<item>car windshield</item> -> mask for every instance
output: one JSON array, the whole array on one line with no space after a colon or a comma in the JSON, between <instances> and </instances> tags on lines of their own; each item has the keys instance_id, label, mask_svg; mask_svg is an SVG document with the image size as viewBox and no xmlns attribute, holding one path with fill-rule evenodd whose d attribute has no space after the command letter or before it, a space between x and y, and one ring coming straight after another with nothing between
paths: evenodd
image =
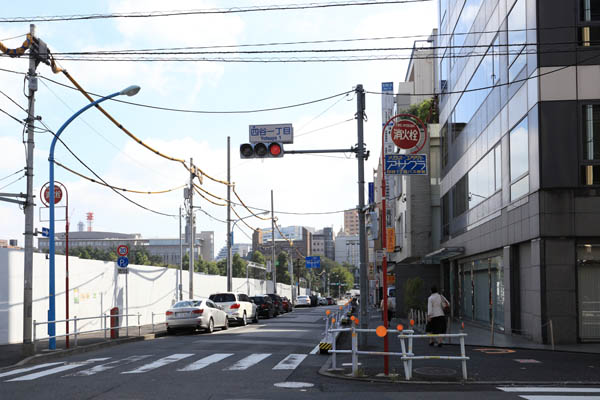
<instances>
[{"instance_id":1,"label":"car windshield","mask_svg":"<svg viewBox=\"0 0 600 400\"><path fill-rule=\"evenodd\" d=\"M235 296L234 294L228 293L221 293L219 294L214 294L209 297L212 301L219 303L224 302L234 302L236 301Z\"/></svg>"},{"instance_id":2,"label":"car windshield","mask_svg":"<svg viewBox=\"0 0 600 400\"><path fill-rule=\"evenodd\" d=\"M200 306L202 302L203 301L200 300L196 301L181 301L176 303L171 307L174 308L178 308L193 307Z\"/></svg>"}]
</instances>

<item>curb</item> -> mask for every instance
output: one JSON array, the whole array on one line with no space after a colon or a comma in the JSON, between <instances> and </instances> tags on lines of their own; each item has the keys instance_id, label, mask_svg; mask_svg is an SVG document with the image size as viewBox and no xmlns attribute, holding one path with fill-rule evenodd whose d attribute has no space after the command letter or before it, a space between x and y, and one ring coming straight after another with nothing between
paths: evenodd
<instances>
[{"instance_id":1,"label":"curb","mask_svg":"<svg viewBox=\"0 0 600 400\"><path fill-rule=\"evenodd\" d=\"M166 331L159 331L159 332L113 340L99 342L64 350L57 350L49 353L37 354L26 358L10 366L0 368L0 372L6 370L34 363L61 358L66 356L88 352L103 348L140 341L152 340L161 337L166 336Z\"/></svg>"},{"instance_id":2,"label":"curb","mask_svg":"<svg viewBox=\"0 0 600 400\"><path fill-rule=\"evenodd\" d=\"M562 382L548 381L475 381L471 380L463 381L431 381L409 380L411 381L385 379L374 377L355 377L328 372L331 364L331 357L329 357L319 370L317 374L327 377L346 380L359 381L370 383L395 384L402 384L406 385L411 384L422 385L426 384L443 385L483 385L506 386L519 386L532 385L558 387L573 385L595 386L600 385L600 381L566 381Z\"/></svg>"}]
</instances>

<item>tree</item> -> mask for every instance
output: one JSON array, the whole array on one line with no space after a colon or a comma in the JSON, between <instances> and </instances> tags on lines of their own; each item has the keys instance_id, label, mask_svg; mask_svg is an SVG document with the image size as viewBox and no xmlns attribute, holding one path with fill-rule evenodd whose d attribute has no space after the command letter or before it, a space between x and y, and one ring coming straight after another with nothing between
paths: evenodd
<instances>
[{"instance_id":1,"label":"tree","mask_svg":"<svg viewBox=\"0 0 600 400\"><path fill-rule=\"evenodd\" d=\"M407 110L404 110L400 113L405 113L414 115L418 117L424 124L431 123L437 123L439 120L439 114L434 99L429 99L425 100L418 104L414 104L410 106Z\"/></svg>"},{"instance_id":2,"label":"tree","mask_svg":"<svg viewBox=\"0 0 600 400\"><path fill-rule=\"evenodd\" d=\"M256 250L252 253L251 260L252 261L258 264L266 265L266 261L264 255L260 252Z\"/></svg>"},{"instance_id":3,"label":"tree","mask_svg":"<svg viewBox=\"0 0 600 400\"><path fill-rule=\"evenodd\" d=\"M283 251L278 254L276 261L277 282L286 284L290 284L291 278L288 269L288 253Z\"/></svg>"},{"instance_id":4,"label":"tree","mask_svg":"<svg viewBox=\"0 0 600 400\"><path fill-rule=\"evenodd\" d=\"M423 279L419 277L414 277L406 280L404 284L404 301L405 309L408 310L413 309L426 310L426 306L423 301L423 294L422 294L424 283ZM396 294L398 289L396 288Z\"/></svg>"},{"instance_id":5,"label":"tree","mask_svg":"<svg viewBox=\"0 0 600 400\"><path fill-rule=\"evenodd\" d=\"M237 253L233 255L232 262L232 277L245 277L246 275L246 268L247 262L241 258L241 256Z\"/></svg>"}]
</instances>

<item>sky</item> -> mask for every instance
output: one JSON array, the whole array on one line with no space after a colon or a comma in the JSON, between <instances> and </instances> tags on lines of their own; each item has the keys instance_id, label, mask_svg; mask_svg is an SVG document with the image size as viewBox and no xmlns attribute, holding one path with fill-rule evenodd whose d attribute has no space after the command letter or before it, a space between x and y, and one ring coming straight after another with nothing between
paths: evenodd
<instances>
[{"instance_id":1,"label":"sky","mask_svg":"<svg viewBox=\"0 0 600 400\"><path fill-rule=\"evenodd\" d=\"M415 39L425 39L437 23L436 1L410 3L309 9L144 18L113 18L73 21L36 22L37 36L45 42L64 68L85 90L104 96L134 84L142 88L136 96L122 99L147 105L190 110L217 111L257 110L309 102L346 92L350 93L308 105L267 112L214 114L164 111L110 101L103 103L104 108L137 137L159 151L173 157L193 161L204 173L224 181L227 177L227 136L231 142L231 179L241 199L248 206L270 209L270 192L274 192L274 207L279 226L302 225L318 229L328 226L338 232L343 225L343 210L358 206L358 166L354 154L291 155L273 159L240 159L239 145L248 142L248 125L290 123L294 126L294 143L284 145L285 150L348 149L357 144L356 99L352 90L361 83L367 91L380 92L381 82L394 82L394 90L404 80L408 60L312 62L272 62L291 57L343 57L349 53L307 53L218 54L220 58L253 57L268 62L177 61L159 62L80 60L66 59L57 53L186 47L224 46L217 51L336 49L369 49L357 54L410 56L410 50L373 51L374 48L411 48ZM178 187L189 182L189 174L181 164L161 158L132 140L95 109L89 109L64 130L61 138L84 163L111 185L141 191L160 191ZM76 230L78 221L86 222L86 212L94 212L93 230L141 234L146 238L173 238L178 236L178 210L183 204L183 188L157 195L122 193L147 208L174 216L164 216L139 208L108 189L55 166L55 178L68 188L71 230ZM16 2L4 5L3 17L21 17L210 9L249 6L248 1L168 1L30 1L27 8ZM0 112L0 192L26 193L26 179L19 179L26 164L21 125L5 114ZM35 113L53 132L88 102L83 94L40 77L35 98ZM0 68L18 73L0 71L0 109L23 121L27 114L9 99L27 109L23 74L28 70L28 56L20 58L0 57ZM365 180L371 182L381 143L381 94L366 94L365 144L371 155L365 164ZM48 227L39 198L40 189L48 180L48 157L52 135L47 132L35 133L34 193L37 197L34 228ZM226 242L226 207L215 205L195 195L194 205L201 207L196 218L199 231L215 231L215 255ZM23 246L24 214L17 204L0 202L0 239L16 239ZM0 41L10 48L19 47L29 29L29 22L0 23ZM250 243L251 228L270 228L270 222L251 217L235 225L234 242ZM83 175L94 176L59 143L54 159ZM262 46L246 46L252 44L376 38L394 37L394 39ZM227 186L204 178L202 187L217 196L226 199ZM64 74L53 74L47 65L38 65L39 75L70 86ZM251 6L299 4L301 0L253 0ZM234 207L241 218L250 215L242 206ZM58 221L56 231L64 232L64 222ZM424 35L418 38L397 38L411 35Z\"/></svg>"}]
</instances>

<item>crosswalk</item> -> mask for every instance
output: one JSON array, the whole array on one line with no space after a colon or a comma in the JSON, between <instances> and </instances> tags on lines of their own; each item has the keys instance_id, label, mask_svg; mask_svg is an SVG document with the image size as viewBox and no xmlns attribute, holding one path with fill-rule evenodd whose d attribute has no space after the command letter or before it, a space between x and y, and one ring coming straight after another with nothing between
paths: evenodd
<instances>
[{"instance_id":1,"label":"crosswalk","mask_svg":"<svg viewBox=\"0 0 600 400\"><path fill-rule=\"evenodd\" d=\"M583 400L600 399L600 388L588 387L570 387L518 386L505 386L503 387L497 387L499 390L516 394L521 398L528 400L562 400L566 399L571 400Z\"/></svg>"},{"instance_id":2,"label":"crosswalk","mask_svg":"<svg viewBox=\"0 0 600 400\"><path fill-rule=\"evenodd\" d=\"M119 374L142 374L175 364L177 368L168 368L178 372L189 372L198 371L210 366L222 371L244 371L260 364L263 369L265 360L271 359L269 366L274 371L294 371L306 358L308 354L288 354L282 359L277 358L271 353L257 353L237 355L233 353L215 353L198 358L195 353L176 353L160 357L148 354L131 356L115 360L110 357L100 358L91 358L87 360L74 362L54 362L41 364L0 373L0 380L6 382L30 381L53 375L58 375L64 377L79 377L90 376L112 370ZM7 380L1 379L11 377ZM67 374L62 373L72 371Z\"/></svg>"}]
</instances>

